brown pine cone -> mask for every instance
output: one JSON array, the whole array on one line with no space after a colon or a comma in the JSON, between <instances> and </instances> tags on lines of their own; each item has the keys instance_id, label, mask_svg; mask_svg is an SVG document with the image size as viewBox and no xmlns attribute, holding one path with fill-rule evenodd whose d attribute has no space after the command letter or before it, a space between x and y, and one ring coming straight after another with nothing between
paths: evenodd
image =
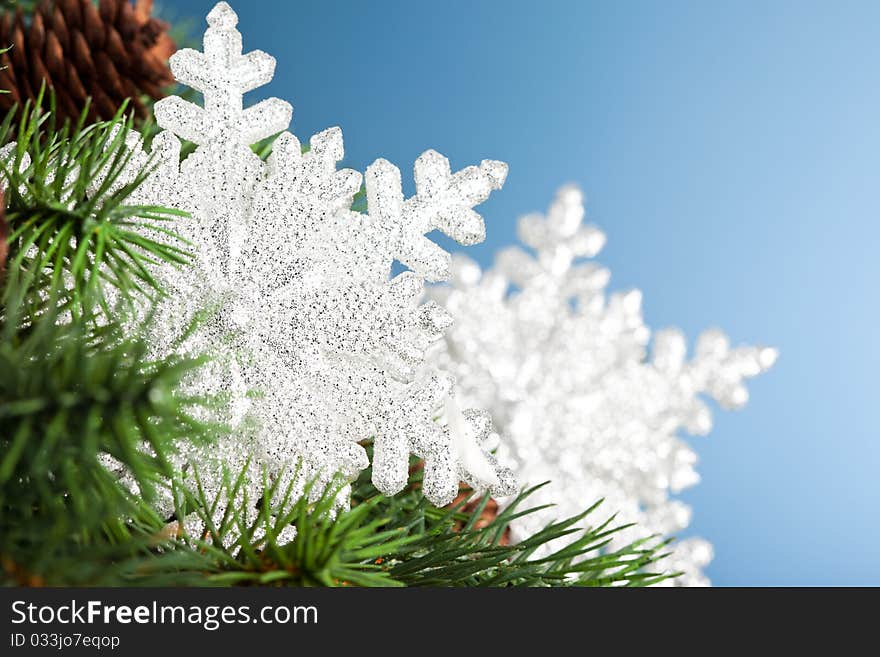
<instances>
[{"instance_id":1,"label":"brown pine cone","mask_svg":"<svg viewBox=\"0 0 880 657\"><path fill-rule=\"evenodd\" d=\"M100 0L97 6L90 0L43 0L29 18L18 9L15 13L5 12L0 23L0 44L13 47L0 58L0 88L11 91L0 96L0 110L7 111L16 103L21 107L27 100L36 98L44 81L56 94L56 120L77 120L89 96L92 100L87 117L90 122L111 119L126 98L138 117L146 117L147 111L143 96L157 99L163 96L163 89L174 82L166 61L177 47L167 33L168 24L151 16L153 0L137 0L133 6L129 0ZM48 108L48 97L43 104Z\"/></svg>"}]
</instances>

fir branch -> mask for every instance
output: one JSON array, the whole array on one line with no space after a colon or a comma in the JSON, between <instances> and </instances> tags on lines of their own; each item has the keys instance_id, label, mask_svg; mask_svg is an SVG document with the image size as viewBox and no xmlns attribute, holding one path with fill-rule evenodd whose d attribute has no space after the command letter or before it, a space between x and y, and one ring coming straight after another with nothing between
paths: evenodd
<instances>
[{"instance_id":1,"label":"fir branch","mask_svg":"<svg viewBox=\"0 0 880 657\"><path fill-rule=\"evenodd\" d=\"M29 288L18 270L11 270L3 302L5 312L0 329L0 456L0 557L7 580L20 583L37 582L62 583L79 578L97 562L117 561L141 550L132 537L146 537L163 523L146 504L173 473L167 457L182 440L200 442L210 439L219 429L196 418L195 410L210 401L180 395L180 382L202 364L200 360L176 356L151 361L141 331L112 323L99 328L89 316L61 323L53 304L39 317L22 317L23 291ZM109 470L107 458L125 469L137 489L137 496L121 484L117 474Z\"/></svg>"},{"instance_id":2,"label":"fir branch","mask_svg":"<svg viewBox=\"0 0 880 657\"><path fill-rule=\"evenodd\" d=\"M188 263L190 256L182 240L168 229L168 222L184 214L178 211L129 203L129 198L150 172L148 166L126 185L118 182L133 153L125 144L132 122L123 118L124 107L112 121L84 126L85 111L77 124L56 126L52 112L44 113L38 106L27 105L16 124L11 111L0 126L0 144L15 143L0 167L6 188L7 220L9 227L9 269L41 272L32 281L45 298L51 289L55 299L71 312L83 312L83 299L92 299L108 314L111 297L116 295L129 302L139 297L154 298L162 292L150 269L155 262Z\"/></svg>"},{"instance_id":3,"label":"fir branch","mask_svg":"<svg viewBox=\"0 0 880 657\"><path fill-rule=\"evenodd\" d=\"M414 467L409 489L395 497L385 497L371 486L369 469L354 484L351 510L333 513L341 483L329 486L316 496L309 491L289 506L290 489L279 491L279 479L268 481L262 500L247 500L240 493L244 474L228 475L220 493L208 498L201 489L177 488L177 498L184 500L177 517L191 516L178 528L182 535L169 543L161 556L140 564L134 577L139 584L166 584L170 582L207 585L304 586L641 586L656 583L673 575L652 572L652 564L664 557L665 542L644 539L617 550L607 549L612 536L626 527L607 519L584 531L575 527L584 517L597 515L599 502L579 516L552 524L519 544L507 545L501 540L513 518L538 510L525 508L533 489L526 491L488 524L479 523L485 501L466 512L467 498L447 510L430 506L418 492L422 473ZM566 537L565 546L544 557L535 556L538 549ZM297 533L293 540L283 538L293 526Z\"/></svg>"}]
</instances>

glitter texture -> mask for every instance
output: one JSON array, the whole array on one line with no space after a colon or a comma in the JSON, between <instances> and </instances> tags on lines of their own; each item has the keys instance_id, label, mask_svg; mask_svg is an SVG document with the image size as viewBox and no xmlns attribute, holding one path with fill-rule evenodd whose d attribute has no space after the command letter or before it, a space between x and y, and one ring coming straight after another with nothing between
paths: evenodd
<instances>
[{"instance_id":1,"label":"glitter texture","mask_svg":"<svg viewBox=\"0 0 880 657\"><path fill-rule=\"evenodd\" d=\"M500 467L482 445L492 429L486 413L459 409L452 398L452 378L425 362L425 352L450 325L450 316L434 302L421 303L425 280L444 280L449 274L451 256L424 235L437 229L464 245L484 239L484 222L472 208L504 183L507 166L490 160L452 174L447 158L429 150L415 162L416 195L404 199L399 169L380 158L366 170L367 215L350 209L363 180L359 172L336 168L344 153L341 129L335 127L311 137L307 153L288 128L293 108L273 97L245 110L241 95L271 80L276 60L261 51L243 55L236 14L222 1L209 14L203 52L182 49L169 60L175 79L203 93L204 108L174 96L157 102L154 112L161 131L147 154L137 134L128 135L132 157L121 185L150 160L157 168L135 192L132 203L157 204L190 213L172 227L195 253L195 268L157 267L156 275L169 295L156 314L151 333L158 352L175 348L217 357L192 389L229 396L223 419L235 428L234 436L206 449L184 448L181 466L196 465L208 491L216 493L223 464L237 471L250 459L249 497L256 500L263 486L260 470L289 473L299 463L295 485L341 473L350 479L370 464L359 441L374 438L373 481L381 492L392 495L406 486L410 453L425 458L424 496L441 506L454 499L461 479L501 495L515 488L510 471ZM280 131L270 157L264 163L249 146ZM197 143L196 150L180 162L181 138ZM202 327L188 336L184 330L208 307ZM405 264L408 270L391 277L393 262Z\"/></svg>"},{"instance_id":2,"label":"glitter texture","mask_svg":"<svg viewBox=\"0 0 880 657\"><path fill-rule=\"evenodd\" d=\"M546 216L530 215L519 220L519 237L532 252L514 247L499 253L493 267L484 273L471 260L457 256L453 266L453 286L436 286L430 292L456 319L432 357L438 366L455 374L461 400L488 409L503 438L499 458L510 465L523 484L551 483L537 492L532 502L556 505L513 522L514 537L530 536L551 520L575 515L601 497L605 499L603 507L634 527L616 536L612 547L646 536L677 534L690 523L690 508L670 495L697 483L696 454L678 435L680 430L700 435L711 431L711 413L701 394L715 399L724 408L741 408L749 397L743 381L768 369L777 357L774 349L749 347L731 348L725 334L713 329L699 336L695 355L688 361L685 339L677 329L656 331L650 356L647 349L650 333L642 319L640 291L605 294L610 272L589 260L603 248L605 237L597 228L583 224L584 210L581 191L568 186L560 191ZM683 540L662 568L686 571L679 583L689 585L709 583L699 570L712 559L711 545L699 539Z\"/></svg>"}]
</instances>

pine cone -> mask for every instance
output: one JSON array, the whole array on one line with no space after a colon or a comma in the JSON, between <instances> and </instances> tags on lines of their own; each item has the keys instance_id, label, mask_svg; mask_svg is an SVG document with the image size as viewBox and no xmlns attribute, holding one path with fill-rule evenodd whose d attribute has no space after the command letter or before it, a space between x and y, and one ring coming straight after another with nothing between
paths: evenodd
<instances>
[{"instance_id":1,"label":"pine cone","mask_svg":"<svg viewBox=\"0 0 880 657\"><path fill-rule=\"evenodd\" d=\"M167 34L168 24L152 17L152 0L139 0L133 5L127 0L100 0L97 7L91 0L43 0L29 19L19 9L13 14L7 11L0 21L0 44L10 44L13 48L1 56L0 87L11 92L0 96L0 110L7 111L16 103L21 107L28 99L35 100L44 82L56 92L56 120L77 120L89 96L92 100L88 114L89 122L111 119L125 99L129 99L136 115L142 118L148 115L143 96L157 99L163 96L163 89L174 82L166 61L177 47Z\"/></svg>"}]
</instances>

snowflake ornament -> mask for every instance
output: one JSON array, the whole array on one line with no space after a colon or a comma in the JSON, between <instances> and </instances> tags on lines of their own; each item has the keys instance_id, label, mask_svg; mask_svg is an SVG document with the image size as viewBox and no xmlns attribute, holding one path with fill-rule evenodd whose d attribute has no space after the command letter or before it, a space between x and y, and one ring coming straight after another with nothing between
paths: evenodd
<instances>
[{"instance_id":1,"label":"snowflake ornament","mask_svg":"<svg viewBox=\"0 0 880 657\"><path fill-rule=\"evenodd\" d=\"M214 308L200 329L183 340L184 350L219 356L203 377L193 383L198 390L225 393L230 399L225 419L236 428L235 436L207 449L187 448L182 462L196 464L216 492L222 466L238 469L251 461L250 497L255 499L263 487L260 470L289 475L299 463L296 485L341 473L350 479L370 464L359 441L374 438L373 483L389 496L406 486L410 453L425 459L423 494L434 504L443 506L456 496L460 480L501 495L514 488L511 472L499 466L483 446L491 430L487 414L459 408L452 395L452 378L425 361L425 352L450 327L450 315L434 302L422 303L424 281L441 281L449 276L451 256L425 236L436 229L467 246L484 239L484 220L472 209L504 184L506 164L489 160L453 173L446 157L429 150L415 161L416 195L404 198L399 169L382 158L373 163L363 176L368 204L366 215L350 209L363 181L359 172L336 168L343 155L342 131L335 127L311 137L306 153L295 136L286 131L293 112L289 104L273 97L245 109L241 96L271 80L276 60L259 50L244 55L235 12L222 1L208 14L203 52L181 49L169 61L176 80L203 93L203 108L175 96L156 102L155 115L161 131L147 154L137 134L129 134L130 174L119 178L121 185L150 161L156 168L131 201L182 209L190 214L173 227L195 253L195 268L160 267L156 274L169 294L157 313L152 335L158 351L172 348L202 308ZM250 145L280 132L265 163L253 151ZM181 138L196 143L195 152L180 161ZM409 270L391 277L393 262L402 262ZM444 412L446 423L435 421Z\"/></svg>"},{"instance_id":2,"label":"snowflake ornament","mask_svg":"<svg viewBox=\"0 0 880 657\"><path fill-rule=\"evenodd\" d=\"M705 331L698 339L694 356L688 360L685 338L676 328L657 331L648 356L649 330L642 320L640 291L605 294L610 272L588 259L598 254L606 240L601 230L583 223L584 210L581 192L572 186L561 189L546 216L530 215L519 220L518 236L533 252L514 247L498 253L494 266L485 272L465 257L455 257L452 286L432 288L431 296L443 304L456 321L431 357L442 368L455 374L461 400L490 410L492 419L504 438L499 456L511 466L522 483L552 482L538 491L533 502L555 506L513 521L515 538L533 534L554 519L575 515L599 498L605 498L604 508L619 512L621 521L638 524L616 537L614 546L655 534L664 536L681 531L690 523L690 509L671 495L697 483L696 455L678 432L702 435L711 431L711 412L701 396L713 397L724 408L741 408L749 397L743 381L768 369L777 357L774 349L749 347L731 348L727 337L718 330ZM711 560L711 545L698 538L682 542L665 567L687 572L680 584L708 583L699 570Z\"/></svg>"}]
</instances>

